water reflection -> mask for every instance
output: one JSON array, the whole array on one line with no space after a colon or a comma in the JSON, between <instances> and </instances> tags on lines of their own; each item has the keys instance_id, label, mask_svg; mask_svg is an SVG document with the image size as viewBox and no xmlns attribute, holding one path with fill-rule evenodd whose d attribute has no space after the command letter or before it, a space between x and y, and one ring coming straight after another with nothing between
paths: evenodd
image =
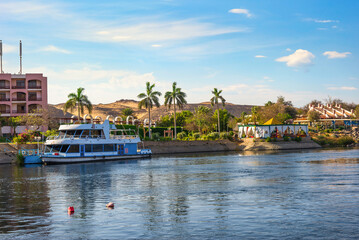
<instances>
[{"instance_id":1,"label":"water reflection","mask_svg":"<svg viewBox=\"0 0 359 240\"><path fill-rule=\"evenodd\" d=\"M26 230L26 232L35 232L38 228L42 228L52 223L45 220L50 210L50 206L48 192L49 191L45 176L46 172L43 167L29 168L6 166L2 166L0 169L0 213L0 233L15 232L21 230Z\"/></svg>"},{"instance_id":2,"label":"water reflection","mask_svg":"<svg viewBox=\"0 0 359 240\"><path fill-rule=\"evenodd\" d=\"M338 165L345 164L358 164L359 162L359 158L338 158L334 159L318 160L307 161L305 162L312 164L324 164L322 165L331 164L340 164Z\"/></svg>"},{"instance_id":3,"label":"water reflection","mask_svg":"<svg viewBox=\"0 0 359 240\"><path fill-rule=\"evenodd\" d=\"M2 213L0 217L0 233L9 238L20 238L23 233L36 237L54 239L203 239L274 238L317 238L329 236L336 238L358 238L357 221L359 217L359 177L358 150L343 151L299 151L252 155L224 154L204 154L169 156L129 162L111 162L46 166L30 168L0 167L0 209ZM71 216L67 215L67 206L75 206L75 213ZM105 205L111 201L115 203L115 209L109 211Z\"/></svg>"}]
</instances>

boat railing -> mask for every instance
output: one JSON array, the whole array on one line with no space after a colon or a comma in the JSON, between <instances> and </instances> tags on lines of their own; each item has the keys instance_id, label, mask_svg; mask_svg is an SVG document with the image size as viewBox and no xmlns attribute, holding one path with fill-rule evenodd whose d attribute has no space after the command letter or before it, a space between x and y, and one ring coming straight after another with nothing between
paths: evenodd
<instances>
[{"instance_id":1,"label":"boat railing","mask_svg":"<svg viewBox=\"0 0 359 240\"><path fill-rule=\"evenodd\" d=\"M105 136L90 136L86 135L88 136L82 135L59 135L55 136L51 136L47 137L47 140L52 140L69 139L71 140L76 139L105 139Z\"/></svg>"},{"instance_id":2,"label":"boat railing","mask_svg":"<svg viewBox=\"0 0 359 240\"><path fill-rule=\"evenodd\" d=\"M110 139L135 139L139 137L136 135L110 135Z\"/></svg>"}]
</instances>

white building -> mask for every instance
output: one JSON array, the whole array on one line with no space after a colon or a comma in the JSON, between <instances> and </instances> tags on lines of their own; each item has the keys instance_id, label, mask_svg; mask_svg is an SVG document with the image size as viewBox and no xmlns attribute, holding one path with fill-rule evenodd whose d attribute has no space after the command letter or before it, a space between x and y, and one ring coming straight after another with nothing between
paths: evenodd
<instances>
[{"instance_id":1,"label":"white building","mask_svg":"<svg viewBox=\"0 0 359 240\"><path fill-rule=\"evenodd\" d=\"M287 125L281 124L278 124L274 125L238 125L238 134L239 138L269 138L267 137L276 138L281 138L285 136L292 137L298 136L303 137L309 136L308 135L308 125L290 124L292 125L286 124Z\"/></svg>"}]
</instances>

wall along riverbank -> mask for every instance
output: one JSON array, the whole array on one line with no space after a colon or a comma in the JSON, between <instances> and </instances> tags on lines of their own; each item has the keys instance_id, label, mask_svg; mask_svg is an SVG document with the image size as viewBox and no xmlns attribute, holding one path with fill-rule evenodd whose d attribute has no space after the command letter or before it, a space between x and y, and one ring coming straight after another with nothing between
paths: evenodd
<instances>
[{"instance_id":1,"label":"wall along riverbank","mask_svg":"<svg viewBox=\"0 0 359 240\"><path fill-rule=\"evenodd\" d=\"M280 150L305 149L313 149L322 147L308 138L304 138L301 142L290 141L288 142L283 141L273 142L265 142L253 141L253 139L245 139L242 141L218 140L212 141L144 141L143 144L139 143L139 148L148 148L152 150L153 155L184 153L193 153L216 152L239 151L257 151ZM0 164L8 164L14 162L18 149L37 149L37 144L20 144L18 145L14 144L4 143L0 145ZM39 148L42 148L41 143Z\"/></svg>"}]
</instances>

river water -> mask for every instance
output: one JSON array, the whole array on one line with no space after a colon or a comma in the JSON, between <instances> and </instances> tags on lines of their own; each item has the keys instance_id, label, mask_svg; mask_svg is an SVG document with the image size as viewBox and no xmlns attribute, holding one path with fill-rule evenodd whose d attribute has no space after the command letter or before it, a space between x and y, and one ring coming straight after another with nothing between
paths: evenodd
<instances>
[{"instance_id":1,"label":"river water","mask_svg":"<svg viewBox=\"0 0 359 240\"><path fill-rule=\"evenodd\" d=\"M326 150L252 154L247 153L184 155L156 157L147 160L23 167L0 165L0 239L249 239L359 239L359 149L350 150ZM67 214L68 206L74 206L75 212L72 216ZM115 203L115 209L107 209L106 204L111 201Z\"/></svg>"}]
</instances>

